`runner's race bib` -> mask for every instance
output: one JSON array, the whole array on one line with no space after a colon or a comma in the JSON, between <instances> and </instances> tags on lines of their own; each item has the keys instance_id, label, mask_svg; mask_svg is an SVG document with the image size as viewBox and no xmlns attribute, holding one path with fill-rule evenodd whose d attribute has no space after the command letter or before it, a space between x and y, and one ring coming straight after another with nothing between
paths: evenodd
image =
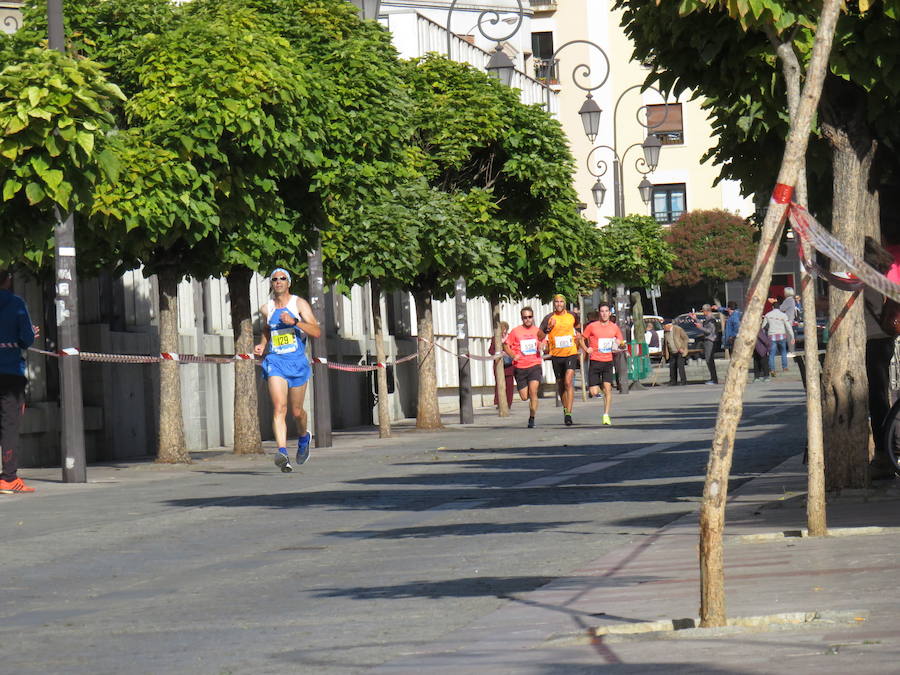
<instances>
[{"instance_id":1,"label":"runner's race bib","mask_svg":"<svg viewBox=\"0 0 900 675\"><path fill-rule=\"evenodd\" d=\"M615 338L598 338L598 345L597 349L599 352L608 353L612 352L615 347L617 342Z\"/></svg>"},{"instance_id":2,"label":"runner's race bib","mask_svg":"<svg viewBox=\"0 0 900 675\"><path fill-rule=\"evenodd\" d=\"M569 335L564 336L556 336L554 339L554 347L557 349L571 348L573 345L573 336Z\"/></svg>"},{"instance_id":3,"label":"runner's race bib","mask_svg":"<svg viewBox=\"0 0 900 675\"><path fill-rule=\"evenodd\" d=\"M283 354L292 353L297 350L297 340L294 327L279 329L271 331L271 344L272 352L276 354Z\"/></svg>"},{"instance_id":4,"label":"runner's race bib","mask_svg":"<svg viewBox=\"0 0 900 675\"><path fill-rule=\"evenodd\" d=\"M537 339L525 339L520 342L520 350L523 356L533 355L537 354Z\"/></svg>"}]
</instances>

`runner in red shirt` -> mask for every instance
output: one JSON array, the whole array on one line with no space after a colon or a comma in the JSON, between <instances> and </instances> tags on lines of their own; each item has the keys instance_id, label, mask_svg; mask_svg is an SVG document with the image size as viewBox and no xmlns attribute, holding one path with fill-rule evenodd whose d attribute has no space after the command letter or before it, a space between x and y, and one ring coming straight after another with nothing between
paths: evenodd
<instances>
[{"instance_id":1,"label":"runner in red shirt","mask_svg":"<svg viewBox=\"0 0 900 675\"><path fill-rule=\"evenodd\" d=\"M534 314L531 307L524 307L521 311L522 325L515 327L509 332L503 345L504 350L513 360L514 376L521 399L529 401L529 413L528 428L534 428L538 402L538 394L542 377L542 368L541 341L538 328L534 325Z\"/></svg>"},{"instance_id":2,"label":"runner in red shirt","mask_svg":"<svg viewBox=\"0 0 900 675\"><path fill-rule=\"evenodd\" d=\"M619 326L610 320L611 313L610 306L602 303L598 308L598 320L589 324L583 331L582 348L589 357L590 363L588 381L592 396L597 397L602 382L604 397L604 412L602 420L603 425L611 425L610 416L613 377L613 354L626 344Z\"/></svg>"}]
</instances>

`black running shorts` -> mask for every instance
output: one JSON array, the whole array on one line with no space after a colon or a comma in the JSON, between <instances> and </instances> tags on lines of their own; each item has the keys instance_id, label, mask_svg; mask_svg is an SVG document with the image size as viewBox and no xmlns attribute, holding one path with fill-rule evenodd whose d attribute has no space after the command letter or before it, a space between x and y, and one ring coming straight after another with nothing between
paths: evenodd
<instances>
[{"instance_id":1,"label":"black running shorts","mask_svg":"<svg viewBox=\"0 0 900 675\"><path fill-rule=\"evenodd\" d=\"M578 355L572 355L570 356L560 357L552 356L551 359L552 365L556 380L559 381L564 380L566 371L578 369Z\"/></svg>"},{"instance_id":2,"label":"black running shorts","mask_svg":"<svg viewBox=\"0 0 900 675\"><path fill-rule=\"evenodd\" d=\"M612 360L607 362L592 360L589 367L589 373L588 382L590 387L599 386L603 383L614 383L614 365Z\"/></svg>"},{"instance_id":3,"label":"black running shorts","mask_svg":"<svg viewBox=\"0 0 900 675\"><path fill-rule=\"evenodd\" d=\"M535 365L531 367L522 369L520 368L514 368L514 375L517 388L519 390L527 388L531 381L536 381L540 383L542 379L542 365Z\"/></svg>"}]
</instances>

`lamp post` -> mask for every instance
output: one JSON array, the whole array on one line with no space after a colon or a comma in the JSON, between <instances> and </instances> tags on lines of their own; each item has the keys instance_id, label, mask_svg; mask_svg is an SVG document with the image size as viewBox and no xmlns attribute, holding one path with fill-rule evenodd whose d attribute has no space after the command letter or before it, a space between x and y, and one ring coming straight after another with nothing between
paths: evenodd
<instances>
[{"instance_id":1,"label":"lamp post","mask_svg":"<svg viewBox=\"0 0 900 675\"><path fill-rule=\"evenodd\" d=\"M652 185L645 176L655 170L658 165L662 143L651 131L664 122L668 114L668 104L666 103L663 118L657 124L649 125L641 120L640 114L647 106L640 106L636 112L637 121L648 132L646 137L642 142L629 145L620 156L618 149L617 118L619 107L625 95L636 89L641 89L643 85L634 85L622 91L615 104L613 114L613 130L612 145L597 145L589 152L586 162L589 173L598 179L591 191L597 208L603 204L606 191L601 179L610 167L605 160L599 159L592 161L595 152L606 149L613 154L612 167L614 209L614 217L623 217L625 212L622 168L629 151L640 146L643 154L635 160L635 169L644 176L638 187L639 192L644 203L649 204L652 194ZM663 95L654 87L648 87L659 94Z\"/></svg>"},{"instance_id":2,"label":"lamp post","mask_svg":"<svg viewBox=\"0 0 900 675\"><path fill-rule=\"evenodd\" d=\"M81 376L78 305L74 214L63 214L55 208L57 222L54 228L55 254L57 342L60 350L76 352L61 359L59 367L61 380L60 390L62 470L64 482L86 482L86 467ZM65 36L62 0L50 0L47 4L48 30L48 46L53 49L65 54Z\"/></svg>"}]
</instances>

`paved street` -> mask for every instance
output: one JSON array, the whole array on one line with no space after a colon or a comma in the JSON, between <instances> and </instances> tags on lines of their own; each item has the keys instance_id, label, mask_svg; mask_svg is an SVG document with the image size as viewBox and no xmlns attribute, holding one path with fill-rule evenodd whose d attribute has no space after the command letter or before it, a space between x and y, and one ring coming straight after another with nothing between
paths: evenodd
<instances>
[{"instance_id":1,"label":"paved street","mask_svg":"<svg viewBox=\"0 0 900 675\"><path fill-rule=\"evenodd\" d=\"M429 653L451 634L504 611L526 606L531 593L600 559L649 540L660 528L693 511L700 495L720 387L694 384L683 388L660 387L614 399L613 428L599 426L601 401L575 402L575 428L563 427L561 410L544 398L534 431L524 428L528 409L518 400L508 420L481 410L474 425L427 433L400 428L396 438L381 440L370 433L337 433L334 449L315 451L310 463L292 474L280 474L267 457L236 457L226 453L203 453L191 467L158 466L151 463L90 467L88 485L60 484L58 469L24 470L23 475L39 492L0 500L6 539L0 630L7 672L127 673L351 673ZM801 385L792 377L749 387L734 460L732 490L801 452L805 430ZM583 627L584 617L571 616L571 631Z\"/></svg>"}]
</instances>

